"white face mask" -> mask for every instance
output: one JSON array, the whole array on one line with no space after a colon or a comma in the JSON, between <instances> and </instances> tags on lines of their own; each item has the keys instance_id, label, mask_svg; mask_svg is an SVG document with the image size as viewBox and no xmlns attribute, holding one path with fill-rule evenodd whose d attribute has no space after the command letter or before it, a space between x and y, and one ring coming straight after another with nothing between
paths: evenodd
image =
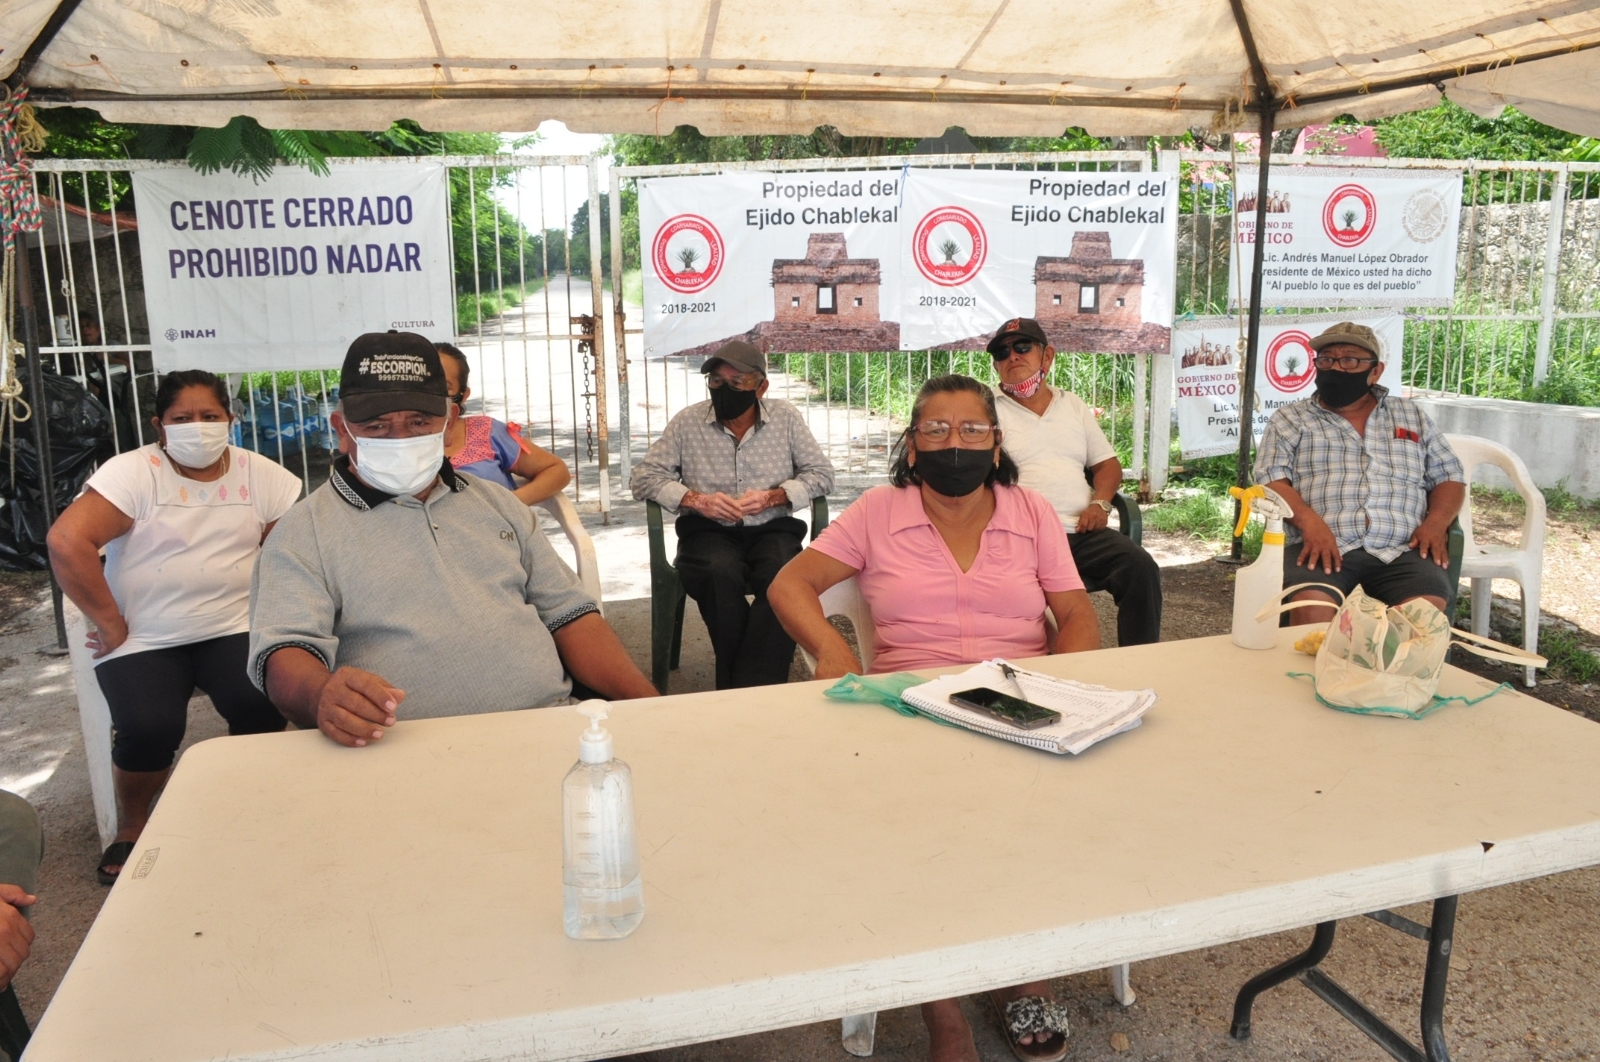
<instances>
[{"instance_id":1,"label":"white face mask","mask_svg":"<svg viewBox=\"0 0 1600 1062\"><path fill-rule=\"evenodd\" d=\"M230 430L229 422L197 422L163 425L166 440L165 449L171 460L187 468L196 469L207 468L219 460L227 447Z\"/></svg>"},{"instance_id":2,"label":"white face mask","mask_svg":"<svg viewBox=\"0 0 1600 1062\"><path fill-rule=\"evenodd\" d=\"M374 488L398 496L417 494L430 485L438 475L444 458L444 436L443 432L437 434L399 438L376 438L354 437L356 446L355 467L361 479Z\"/></svg>"}]
</instances>

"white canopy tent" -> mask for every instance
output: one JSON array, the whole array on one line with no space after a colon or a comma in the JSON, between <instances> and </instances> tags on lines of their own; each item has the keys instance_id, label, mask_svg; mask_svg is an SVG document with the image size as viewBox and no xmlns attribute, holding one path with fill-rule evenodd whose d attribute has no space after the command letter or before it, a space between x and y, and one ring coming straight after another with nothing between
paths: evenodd
<instances>
[{"instance_id":1,"label":"white canopy tent","mask_svg":"<svg viewBox=\"0 0 1600 1062\"><path fill-rule=\"evenodd\" d=\"M1600 50L1564 53L1532 64L1504 66L1447 82L1447 93L1453 101L1485 117L1497 116L1506 105L1515 107L1540 122L1589 137L1600 137Z\"/></svg>"},{"instance_id":2,"label":"white canopy tent","mask_svg":"<svg viewBox=\"0 0 1600 1062\"><path fill-rule=\"evenodd\" d=\"M0 0L0 77L22 70L37 103L87 103L111 121L219 125L241 113L281 128L379 129L402 117L439 130L522 130L554 117L578 132L665 132L687 123L707 134L804 133L826 123L849 135L927 136L957 124L976 135L1056 135L1075 125L1098 134L1175 134L1192 127L1231 128L1263 101L1282 101L1278 127L1322 121L1341 113L1373 117L1432 105L1448 80L1461 77L1476 109L1495 108L1497 95L1538 112L1545 64L1572 71L1547 115L1567 115L1590 57L1565 55L1600 45L1600 4L1544 0L1344 0L1153 0L1142 5L1110 0L952 0L935 10L913 0L789 0L597 0L584 4L463 0L258 0L249 4L191 0Z\"/></svg>"},{"instance_id":3,"label":"white canopy tent","mask_svg":"<svg viewBox=\"0 0 1600 1062\"><path fill-rule=\"evenodd\" d=\"M933 136L957 125L977 136L1055 136L1076 125L1098 135L1177 134L1194 127L1261 132L1257 226L1265 225L1272 130L1321 122L1344 113L1370 118L1432 106L1447 91L1483 115L1513 103L1541 120L1581 132L1600 132L1594 90L1600 65L1600 2L1589 0L1160 0L1077 0L950 0L934 10L917 0L592 0L583 4L493 0L0 0L0 77L29 84L36 104L92 106L109 121L217 126L244 114L271 128L378 130L407 117L432 130L528 130L552 118L579 132L662 133L690 124L706 135L804 133L827 124L847 135ZM1246 474L1261 308L1252 300L1243 377L1240 482ZM1251 290L1259 293L1265 244L1255 244Z\"/></svg>"}]
</instances>

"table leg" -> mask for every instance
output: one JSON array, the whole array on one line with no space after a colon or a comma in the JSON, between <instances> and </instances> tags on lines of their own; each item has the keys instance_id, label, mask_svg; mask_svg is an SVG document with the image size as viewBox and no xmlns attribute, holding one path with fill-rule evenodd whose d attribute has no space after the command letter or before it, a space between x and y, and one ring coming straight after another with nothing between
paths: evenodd
<instances>
[{"instance_id":1,"label":"table leg","mask_svg":"<svg viewBox=\"0 0 1600 1062\"><path fill-rule=\"evenodd\" d=\"M1446 896L1436 900L1434 904L1422 999L1421 1026L1423 1044L1428 1062L1449 1062L1449 1054L1445 1043L1443 1029L1443 1015L1450 956L1453 949L1453 931L1457 912L1458 896Z\"/></svg>"},{"instance_id":2,"label":"table leg","mask_svg":"<svg viewBox=\"0 0 1600 1062\"><path fill-rule=\"evenodd\" d=\"M1319 923L1311 947L1304 953L1250 980L1238 993L1230 1035L1241 1041L1250 1037L1251 1008L1256 997L1265 990L1297 976L1316 994L1400 1062L1451 1062L1443 1031L1443 1012L1458 896L1445 896L1434 901L1431 927L1425 930L1407 920L1383 911L1373 915L1376 920L1428 942L1420 1019L1423 1046L1420 1050L1317 967L1331 949L1337 922Z\"/></svg>"},{"instance_id":3,"label":"table leg","mask_svg":"<svg viewBox=\"0 0 1600 1062\"><path fill-rule=\"evenodd\" d=\"M1318 924L1310 947L1303 953L1249 980L1237 994L1230 1034L1236 1040L1247 1040L1251 1033L1251 1010L1256 997L1263 992L1284 982L1319 964L1331 950L1337 925L1336 920Z\"/></svg>"}]
</instances>

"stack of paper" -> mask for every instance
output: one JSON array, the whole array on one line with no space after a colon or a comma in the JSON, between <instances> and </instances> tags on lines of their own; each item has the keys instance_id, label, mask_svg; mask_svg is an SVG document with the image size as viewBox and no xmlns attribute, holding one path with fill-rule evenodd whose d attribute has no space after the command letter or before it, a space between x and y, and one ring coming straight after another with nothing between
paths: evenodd
<instances>
[{"instance_id":1,"label":"stack of paper","mask_svg":"<svg viewBox=\"0 0 1600 1062\"><path fill-rule=\"evenodd\" d=\"M905 689L901 699L922 711L971 730L1058 754L1077 754L1101 740L1139 725L1143 715L1159 699L1153 690L1122 691L1049 676L1013 667L1016 683L1002 671L999 661L985 661L968 670ZM1032 730L1016 728L983 713L950 703L950 694L982 686L1016 696L1018 684L1030 702L1061 713L1058 723Z\"/></svg>"}]
</instances>

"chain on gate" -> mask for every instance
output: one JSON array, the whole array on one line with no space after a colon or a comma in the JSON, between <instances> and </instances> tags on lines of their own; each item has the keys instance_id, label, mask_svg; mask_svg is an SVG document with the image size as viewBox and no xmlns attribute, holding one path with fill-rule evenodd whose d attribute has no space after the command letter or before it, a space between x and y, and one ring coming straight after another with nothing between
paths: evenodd
<instances>
[{"instance_id":1,"label":"chain on gate","mask_svg":"<svg viewBox=\"0 0 1600 1062\"><path fill-rule=\"evenodd\" d=\"M591 459L595 457L593 417L593 404L597 395L594 374L593 352L595 336L595 318L591 315L575 315L570 318L571 324L579 330L578 351L582 358L583 389L580 393L584 401L584 421L586 456Z\"/></svg>"}]
</instances>

